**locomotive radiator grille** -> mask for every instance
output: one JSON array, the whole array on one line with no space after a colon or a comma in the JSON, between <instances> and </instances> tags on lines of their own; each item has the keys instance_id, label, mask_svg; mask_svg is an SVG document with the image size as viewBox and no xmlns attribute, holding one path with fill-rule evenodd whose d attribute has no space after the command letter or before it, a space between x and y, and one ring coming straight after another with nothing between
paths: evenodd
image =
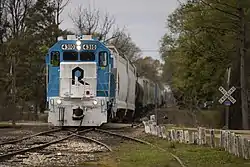
<instances>
[{"instance_id":1,"label":"locomotive radiator grille","mask_svg":"<svg viewBox=\"0 0 250 167\"><path fill-rule=\"evenodd\" d=\"M96 95L96 63L94 62L62 62L60 66L61 71L60 72L60 96L63 97L79 98L86 97L95 97Z\"/></svg>"}]
</instances>

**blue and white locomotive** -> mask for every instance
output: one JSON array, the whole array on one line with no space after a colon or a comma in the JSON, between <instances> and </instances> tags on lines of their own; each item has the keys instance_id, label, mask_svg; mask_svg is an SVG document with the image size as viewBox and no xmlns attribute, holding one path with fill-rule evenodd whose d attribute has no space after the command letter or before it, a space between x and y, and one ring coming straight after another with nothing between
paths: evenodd
<instances>
[{"instance_id":1,"label":"blue and white locomotive","mask_svg":"<svg viewBox=\"0 0 250 167\"><path fill-rule=\"evenodd\" d=\"M101 42L88 35L82 36L68 35L66 39L60 38L49 50L46 56L47 82L47 99L49 112L47 121L55 126L99 126L115 118L119 118L132 117L135 111L135 90L137 77L136 76L136 68L126 57L119 55L119 54L115 47L105 45Z\"/></svg>"}]
</instances>

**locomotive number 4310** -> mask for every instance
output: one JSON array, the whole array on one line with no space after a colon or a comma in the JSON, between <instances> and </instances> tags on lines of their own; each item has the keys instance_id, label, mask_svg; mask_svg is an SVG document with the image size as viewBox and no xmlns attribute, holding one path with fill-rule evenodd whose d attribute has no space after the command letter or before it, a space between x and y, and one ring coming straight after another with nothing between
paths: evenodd
<instances>
[{"instance_id":1,"label":"locomotive number 4310","mask_svg":"<svg viewBox=\"0 0 250 167\"><path fill-rule=\"evenodd\" d=\"M84 49L82 50L96 50L97 46L96 44L83 44L82 48Z\"/></svg>"}]
</instances>

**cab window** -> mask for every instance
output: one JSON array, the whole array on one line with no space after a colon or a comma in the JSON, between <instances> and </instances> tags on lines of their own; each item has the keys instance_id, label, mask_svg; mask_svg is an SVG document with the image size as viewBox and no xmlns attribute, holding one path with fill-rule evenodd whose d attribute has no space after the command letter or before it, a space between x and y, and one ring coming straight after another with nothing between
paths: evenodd
<instances>
[{"instance_id":1,"label":"cab window","mask_svg":"<svg viewBox=\"0 0 250 167\"><path fill-rule=\"evenodd\" d=\"M99 66L104 67L106 67L108 63L107 61L108 57L108 53L103 51L104 52L99 52Z\"/></svg>"},{"instance_id":2,"label":"cab window","mask_svg":"<svg viewBox=\"0 0 250 167\"><path fill-rule=\"evenodd\" d=\"M68 52L63 52L63 60L66 61L77 61L78 59L78 52L70 51Z\"/></svg>"},{"instance_id":3,"label":"cab window","mask_svg":"<svg viewBox=\"0 0 250 167\"><path fill-rule=\"evenodd\" d=\"M83 61L95 61L95 56L94 52L81 52L80 55L80 60Z\"/></svg>"},{"instance_id":4,"label":"cab window","mask_svg":"<svg viewBox=\"0 0 250 167\"><path fill-rule=\"evenodd\" d=\"M58 67L60 64L60 52L58 51L52 51L50 57L50 64L54 67Z\"/></svg>"}]
</instances>

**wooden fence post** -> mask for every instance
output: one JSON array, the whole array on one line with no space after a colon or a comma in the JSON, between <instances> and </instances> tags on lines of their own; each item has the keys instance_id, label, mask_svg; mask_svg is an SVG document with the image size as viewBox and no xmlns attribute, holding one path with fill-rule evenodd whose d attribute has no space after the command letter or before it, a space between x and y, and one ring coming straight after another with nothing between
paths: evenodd
<instances>
[{"instance_id":1,"label":"wooden fence post","mask_svg":"<svg viewBox=\"0 0 250 167\"><path fill-rule=\"evenodd\" d=\"M184 132L184 141L185 143L189 143L189 132L190 131L186 130Z\"/></svg>"},{"instance_id":2,"label":"wooden fence post","mask_svg":"<svg viewBox=\"0 0 250 167\"><path fill-rule=\"evenodd\" d=\"M210 147L214 148L215 146L215 138L214 129L211 129L210 132Z\"/></svg>"},{"instance_id":3,"label":"wooden fence post","mask_svg":"<svg viewBox=\"0 0 250 167\"><path fill-rule=\"evenodd\" d=\"M178 131L180 132L180 140L179 138L180 143L183 143L184 141L184 131L182 130Z\"/></svg>"},{"instance_id":4,"label":"wooden fence post","mask_svg":"<svg viewBox=\"0 0 250 167\"><path fill-rule=\"evenodd\" d=\"M175 130L173 128L170 132L170 141L175 141L176 137Z\"/></svg>"},{"instance_id":5,"label":"wooden fence post","mask_svg":"<svg viewBox=\"0 0 250 167\"><path fill-rule=\"evenodd\" d=\"M201 128L201 144L203 145L207 144L206 137L206 128Z\"/></svg>"},{"instance_id":6,"label":"wooden fence post","mask_svg":"<svg viewBox=\"0 0 250 167\"><path fill-rule=\"evenodd\" d=\"M166 132L166 130L165 126L161 126L160 129L161 127L162 137L164 139L168 138L167 137Z\"/></svg>"},{"instance_id":7,"label":"wooden fence post","mask_svg":"<svg viewBox=\"0 0 250 167\"><path fill-rule=\"evenodd\" d=\"M249 160L250 158L250 140L247 140L248 146L247 150L248 158Z\"/></svg>"},{"instance_id":8,"label":"wooden fence post","mask_svg":"<svg viewBox=\"0 0 250 167\"><path fill-rule=\"evenodd\" d=\"M161 137L162 137L161 128L161 127L157 125L156 128L156 136Z\"/></svg>"},{"instance_id":9,"label":"wooden fence post","mask_svg":"<svg viewBox=\"0 0 250 167\"><path fill-rule=\"evenodd\" d=\"M199 140L198 139L198 132L194 132L194 144L196 144L197 145Z\"/></svg>"},{"instance_id":10,"label":"wooden fence post","mask_svg":"<svg viewBox=\"0 0 250 167\"><path fill-rule=\"evenodd\" d=\"M237 144L238 150L238 156L239 158L242 154L241 140L241 136L239 134L237 137L237 142L238 146Z\"/></svg>"},{"instance_id":11,"label":"wooden fence post","mask_svg":"<svg viewBox=\"0 0 250 167\"><path fill-rule=\"evenodd\" d=\"M168 138L167 136L168 141L172 141L172 130L171 130L167 131Z\"/></svg>"},{"instance_id":12,"label":"wooden fence post","mask_svg":"<svg viewBox=\"0 0 250 167\"><path fill-rule=\"evenodd\" d=\"M202 131L201 127L198 127L198 143L196 144L201 145L202 141Z\"/></svg>"},{"instance_id":13,"label":"wooden fence post","mask_svg":"<svg viewBox=\"0 0 250 167\"><path fill-rule=\"evenodd\" d=\"M191 132L190 141L191 144L194 144L195 142L195 132Z\"/></svg>"},{"instance_id":14,"label":"wooden fence post","mask_svg":"<svg viewBox=\"0 0 250 167\"><path fill-rule=\"evenodd\" d=\"M150 133L150 128L149 121L143 121L145 133L148 134Z\"/></svg>"},{"instance_id":15,"label":"wooden fence post","mask_svg":"<svg viewBox=\"0 0 250 167\"><path fill-rule=\"evenodd\" d=\"M224 149L225 147L225 138L224 140L225 136L225 132L226 131L222 130L220 132L220 147Z\"/></svg>"},{"instance_id":16,"label":"wooden fence post","mask_svg":"<svg viewBox=\"0 0 250 167\"><path fill-rule=\"evenodd\" d=\"M249 145L248 144L248 140L245 138L243 138L243 158L245 159L249 159L248 151Z\"/></svg>"},{"instance_id":17,"label":"wooden fence post","mask_svg":"<svg viewBox=\"0 0 250 167\"><path fill-rule=\"evenodd\" d=\"M230 133L229 139L230 137L229 148L229 153L233 154L233 153L235 149L235 133L231 132L233 133Z\"/></svg>"},{"instance_id":18,"label":"wooden fence post","mask_svg":"<svg viewBox=\"0 0 250 167\"><path fill-rule=\"evenodd\" d=\"M225 133L225 151L229 151L229 144L230 140L229 142L230 138L229 137L230 133L231 132L227 131Z\"/></svg>"}]
</instances>

